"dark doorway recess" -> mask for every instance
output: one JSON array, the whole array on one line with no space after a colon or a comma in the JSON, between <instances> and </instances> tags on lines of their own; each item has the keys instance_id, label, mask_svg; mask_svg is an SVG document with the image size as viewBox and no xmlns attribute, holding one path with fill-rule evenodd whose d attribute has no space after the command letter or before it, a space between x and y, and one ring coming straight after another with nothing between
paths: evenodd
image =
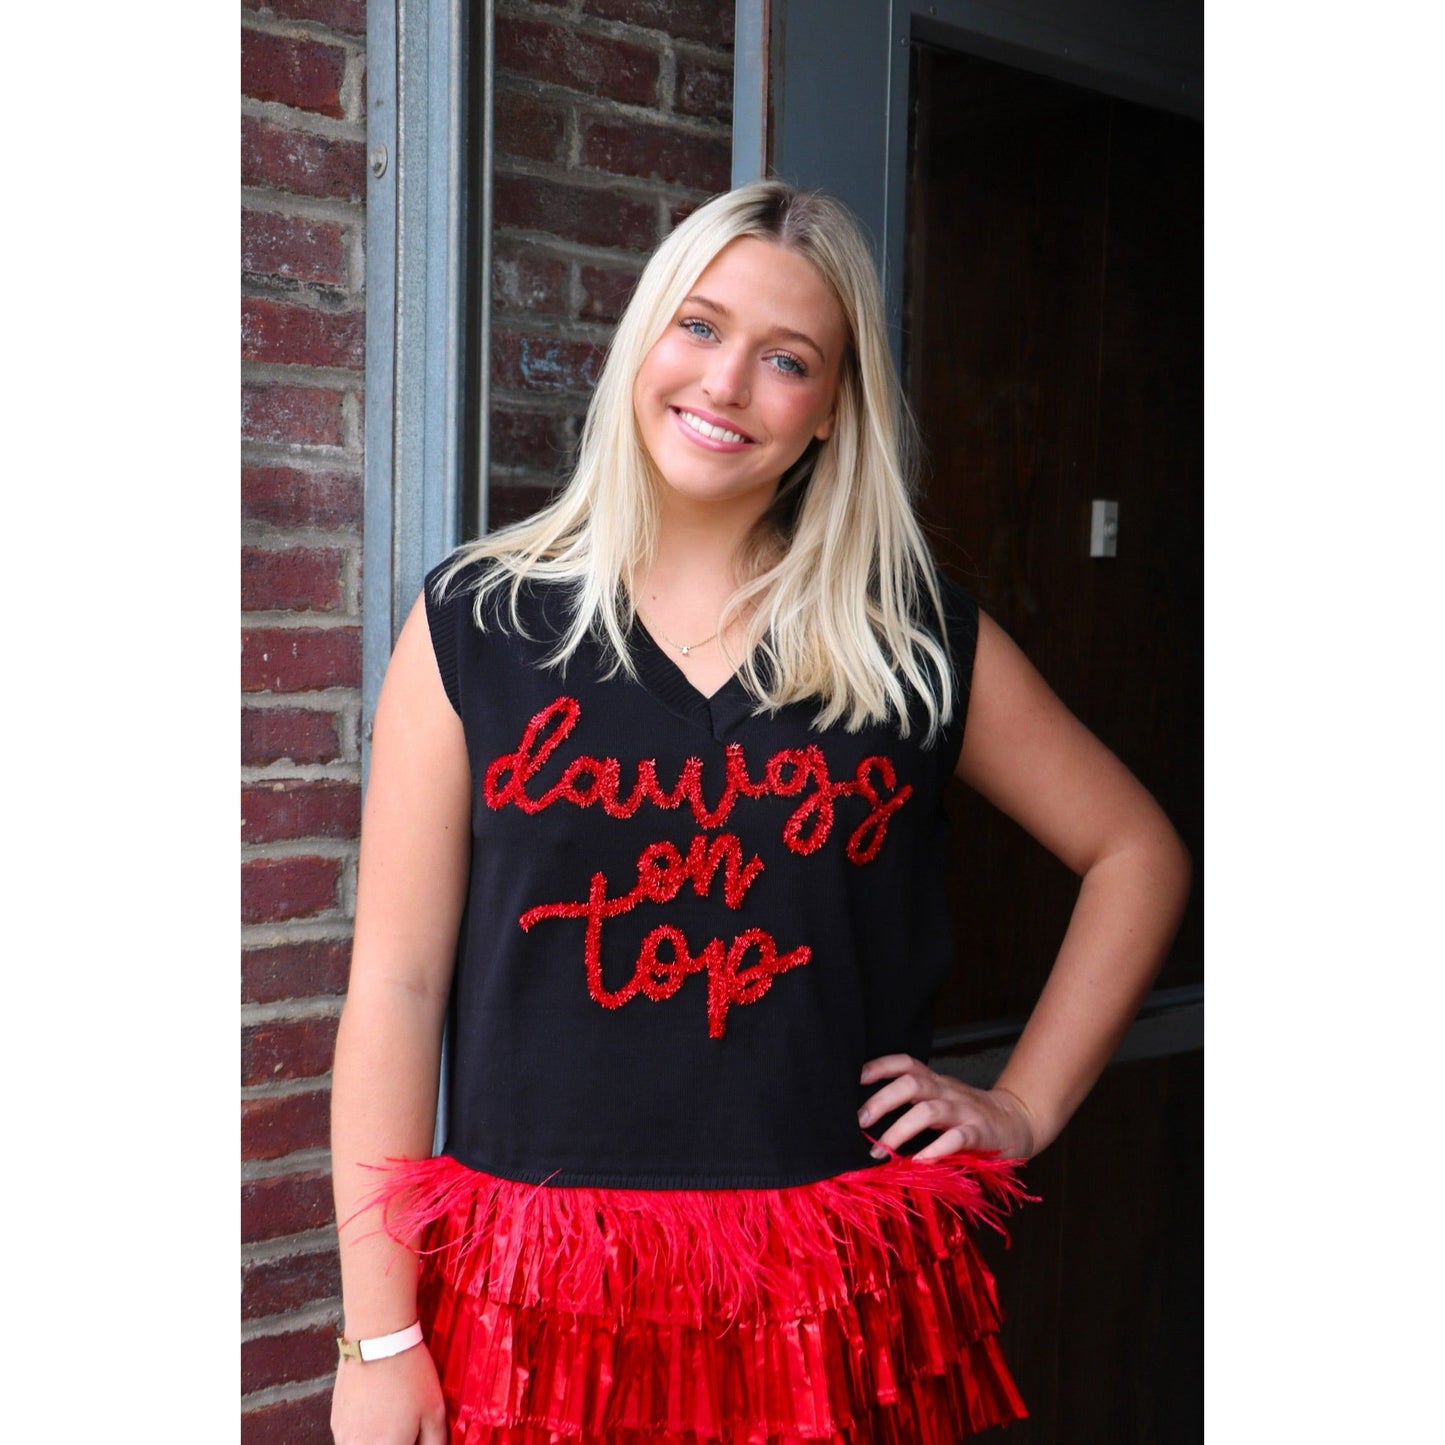
<instances>
[{"instance_id":1,"label":"dark doorway recess","mask_svg":"<svg viewBox=\"0 0 1445 1445\"><path fill-rule=\"evenodd\" d=\"M1108 1069L1056 1144L1028 1166L1027 1183L1040 1200L1010 1220L1010 1245L986 1233L980 1244L996 1277L1005 1316L1002 1344L1031 1416L999 1435L1000 1445L1201 1445L1204 1437L1203 1378L1203 1051L1118 1065Z\"/></svg>"},{"instance_id":2,"label":"dark doorway recess","mask_svg":"<svg viewBox=\"0 0 1445 1445\"><path fill-rule=\"evenodd\" d=\"M1019 643L1065 702L1151 788L1190 847L1198 869L1191 905L1160 987L1202 980L1202 129L1198 122L1138 107L972 56L916 47L907 314L906 382L927 453L923 510L942 563ZM1074 900L1075 880L1005 818L958 790L956 833L967 853L954 870L961 962L940 1023L1024 1014L1041 985ZM1119 503L1118 556L1089 557L1090 503L1097 498Z\"/></svg>"},{"instance_id":3,"label":"dark doorway recess","mask_svg":"<svg viewBox=\"0 0 1445 1445\"><path fill-rule=\"evenodd\" d=\"M1201 124L979 58L922 44L913 47L905 330L906 384L925 444L923 512L941 562L1018 642L1068 705L1157 796L1195 856L1195 892L1160 987L1200 984L1203 953L1202 681L1203 333ZM1059 1143L1029 1167L1029 1185L1045 1199L1018 1219L1013 1251L997 1254L1009 1349L1034 1418L1009 1432L1010 1441L1170 1445L1202 1439L1202 1052L1114 1065ZM940 1032L1025 1016L1042 986L1077 894L1077 880L1005 817L958 786L950 880L959 962L938 1014ZM1118 503L1117 556L1090 557L1090 505L1097 499Z\"/></svg>"}]
</instances>

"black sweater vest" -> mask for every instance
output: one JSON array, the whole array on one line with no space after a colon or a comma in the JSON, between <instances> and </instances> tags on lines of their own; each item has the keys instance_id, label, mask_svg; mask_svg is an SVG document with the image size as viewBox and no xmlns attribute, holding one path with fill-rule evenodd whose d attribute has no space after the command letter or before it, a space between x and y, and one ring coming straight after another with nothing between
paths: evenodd
<instances>
[{"instance_id":1,"label":"black sweater vest","mask_svg":"<svg viewBox=\"0 0 1445 1445\"><path fill-rule=\"evenodd\" d=\"M952 963L944 883L945 787L960 747L978 622L973 599L946 584L948 640L957 678L953 721L929 747L919 725L904 739L891 726L817 731L809 705L762 716L737 678L706 699L638 625L631 640L639 679L607 672L602 646L587 642L561 671L541 665L566 621L560 589L529 586L521 596L522 636L508 621L506 593L490 599L487 631L472 622L474 572L462 573L439 603L433 573L425 586L432 641L447 693L463 722L472 775L472 858L453 989L446 1152L473 1168L515 1181L639 1188L769 1188L811 1182L872 1163L856 1118L861 1063L890 1051L928 1056L934 1001Z\"/></svg>"}]
</instances>

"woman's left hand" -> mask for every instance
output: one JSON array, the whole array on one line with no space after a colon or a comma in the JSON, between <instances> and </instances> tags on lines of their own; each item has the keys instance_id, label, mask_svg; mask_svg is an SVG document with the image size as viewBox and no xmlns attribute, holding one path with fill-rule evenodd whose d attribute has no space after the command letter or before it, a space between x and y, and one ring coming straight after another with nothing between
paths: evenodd
<instances>
[{"instance_id":1,"label":"woman's left hand","mask_svg":"<svg viewBox=\"0 0 1445 1445\"><path fill-rule=\"evenodd\" d=\"M1035 1152L1035 1127L1025 1102L1006 1089L980 1090L933 1071L912 1056L898 1054L869 1060L861 1071L863 1085L890 1080L866 1101L857 1118L864 1128L904 1105L913 1105L884 1132L878 1141L883 1150L895 1150L928 1128L939 1134L914 1156L919 1159L940 1158L963 1150L998 1153L1001 1157L1027 1159Z\"/></svg>"}]
</instances>

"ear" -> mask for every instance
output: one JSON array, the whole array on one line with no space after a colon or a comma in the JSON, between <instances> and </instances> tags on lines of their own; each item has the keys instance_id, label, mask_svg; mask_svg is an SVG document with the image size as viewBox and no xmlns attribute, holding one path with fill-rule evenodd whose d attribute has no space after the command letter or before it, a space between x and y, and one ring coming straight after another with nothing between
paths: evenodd
<instances>
[{"instance_id":1,"label":"ear","mask_svg":"<svg viewBox=\"0 0 1445 1445\"><path fill-rule=\"evenodd\" d=\"M835 413L830 413L819 425L814 434L814 438L819 441L825 441L831 436L835 422Z\"/></svg>"}]
</instances>

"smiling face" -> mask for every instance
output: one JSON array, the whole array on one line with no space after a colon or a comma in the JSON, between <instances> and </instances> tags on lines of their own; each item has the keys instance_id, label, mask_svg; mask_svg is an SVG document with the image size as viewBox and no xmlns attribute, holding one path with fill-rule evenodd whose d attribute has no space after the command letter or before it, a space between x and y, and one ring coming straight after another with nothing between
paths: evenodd
<instances>
[{"instance_id":1,"label":"smiling face","mask_svg":"<svg viewBox=\"0 0 1445 1445\"><path fill-rule=\"evenodd\" d=\"M701 274L640 367L633 388L634 411L642 441L665 485L664 505L725 505L761 516L785 471L800 457L810 441L830 435L838 376L845 342L845 322L833 292L809 260L770 241L743 236L724 247Z\"/></svg>"}]
</instances>

